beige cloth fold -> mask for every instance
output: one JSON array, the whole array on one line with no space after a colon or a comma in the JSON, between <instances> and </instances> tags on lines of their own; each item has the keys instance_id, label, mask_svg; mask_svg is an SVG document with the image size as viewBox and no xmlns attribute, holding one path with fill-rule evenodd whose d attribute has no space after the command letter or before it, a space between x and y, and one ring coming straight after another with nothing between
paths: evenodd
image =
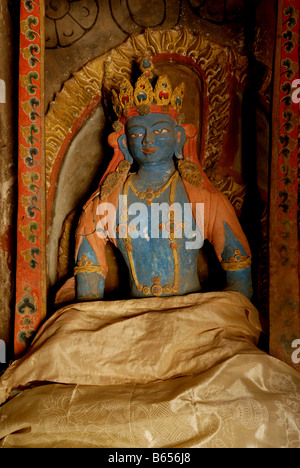
<instances>
[{"instance_id":1,"label":"beige cloth fold","mask_svg":"<svg viewBox=\"0 0 300 468\"><path fill-rule=\"evenodd\" d=\"M0 407L0 446L9 447L209 447L217 446L240 447L252 446L267 447L300 446L300 377L292 368L260 351L256 346L260 333L259 313L243 295L232 292L193 294L181 297L137 299L125 301L81 303L65 307L56 312L41 328L26 356L12 364L0 380L1 403L18 389L20 393Z\"/></svg>"}]
</instances>

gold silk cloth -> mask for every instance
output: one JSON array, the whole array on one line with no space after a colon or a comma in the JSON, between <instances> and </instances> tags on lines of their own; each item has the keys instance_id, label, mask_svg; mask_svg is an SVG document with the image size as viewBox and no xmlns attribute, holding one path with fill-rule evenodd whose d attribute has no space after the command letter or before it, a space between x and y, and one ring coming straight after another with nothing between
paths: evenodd
<instances>
[{"instance_id":1,"label":"gold silk cloth","mask_svg":"<svg viewBox=\"0 0 300 468\"><path fill-rule=\"evenodd\" d=\"M181 297L135 299L125 301L80 303L67 306L59 310L42 326L26 356L16 361L9 367L0 380L0 447L40 448L89 447L111 448L300 448L300 377L296 370L256 348L260 333L259 313L243 295L233 292L194 294Z\"/></svg>"}]
</instances>

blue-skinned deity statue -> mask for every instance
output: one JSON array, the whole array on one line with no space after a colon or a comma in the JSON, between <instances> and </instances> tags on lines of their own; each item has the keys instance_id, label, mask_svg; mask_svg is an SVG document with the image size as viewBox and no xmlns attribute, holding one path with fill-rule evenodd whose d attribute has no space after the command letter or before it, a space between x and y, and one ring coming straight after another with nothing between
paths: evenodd
<instances>
[{"instance_id":1,"label":"blue-skinned deity statue","mask_svg":"<svg viewBox=\"0 0 300 468\"><path fill-rule=\"evenodd\" d=\"M173 90L168 77L164 75L154 81L153 66L149 58L142 60L142 74L135 87L126 79L121 83L119 95L114 91L114 107L118 120L111 138L116 152L96 192L84 207L76 234L76 264L75 268L77 299L81 301L100 300L104 298L105 284L108 269L105 253L105 244L110 241L119 249L128 269L130 296L136 298L159 296L183 295L202 291L202 286L198 276L197 265L198 254L205 241L210 242L225 273L226 280L225 289L242 293L250 299L252 292L250 248L234 211L227 199L213 187L201 169L197 156L189 153L190 127L182 123L182 110L184 91L184 84Z\"/></svg>"}]
</instances>

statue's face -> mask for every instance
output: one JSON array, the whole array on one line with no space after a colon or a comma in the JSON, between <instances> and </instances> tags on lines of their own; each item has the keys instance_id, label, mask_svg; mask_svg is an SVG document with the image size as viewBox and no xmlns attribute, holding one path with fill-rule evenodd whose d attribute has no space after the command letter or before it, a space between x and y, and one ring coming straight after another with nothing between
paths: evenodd
<instances>
[{"instance_id":1,"label":"statue's face","mask_svg":"<svg viewBox=\"0 0 300 468\"><path fill-rule=\"evenodd\" d=\"M178 146L182 147L182 143L184 131L182 127L176 125L175 121L170 115L153 113L145 116L134 116L127 120L125 129L126 135L127 147L133 159L140 164L157 164L171 161L175 153L178 149Z\"/></svg>"}]
</instances>

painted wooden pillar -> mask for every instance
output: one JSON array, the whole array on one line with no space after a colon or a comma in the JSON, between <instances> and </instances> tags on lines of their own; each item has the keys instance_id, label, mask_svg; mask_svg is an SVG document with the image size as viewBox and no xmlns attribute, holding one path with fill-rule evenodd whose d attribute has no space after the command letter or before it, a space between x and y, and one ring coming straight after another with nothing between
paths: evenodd
<instances>
[{"instance_id":1,"label":"painted wooden pillar","mask_svg":"<svg viewBox=\"0 0 300 468\"><path fill-rule=\"evenodd\" d=\"M299 89L299 46L300 0L279 0L278 23L275 70L274 75L273 124L271 176L270 223L270 353L299 370L300 366L295 349L300 338L299 279L299 252L298 223L299 197L298 193L299 133Z\"/></svg>"},{"instance_id":2,"label":"painted wooden pillar","mask_svg":"<svg viewBox=\"0 0 300 468\"><path fill-rule=\"evenodd\" d=\"M14 344L16 357L22 354L29 345L36 331L46 315L46 298L45 231L45 186L44 141L43 70L43 43L44 5L42 0L20 0L20 44L19 67L19 145L18 168L18 204L17 237L16 299L15 316L15 329Z\"/></svg>"},{"instance_id":3,"label":"painted wooden pillar","mask_svg":"<svg viewBox=\"0 0 300 468\"><path fill-rule=\"evenodd\" d=\"M16 202L15 191L16 193L16 146L14 143L15 136L13 122L13 85L12 81L13 67L13 37L11 17L8 8L8 4L7 0L0 0L0 110L0 220L1 218L0 228L0 338L2 345L6 347L10 345L12 328L11 325L13 319L12 314L14 295L13 240L13 217L15 212Z\"/></svg>"}]
</instances>

